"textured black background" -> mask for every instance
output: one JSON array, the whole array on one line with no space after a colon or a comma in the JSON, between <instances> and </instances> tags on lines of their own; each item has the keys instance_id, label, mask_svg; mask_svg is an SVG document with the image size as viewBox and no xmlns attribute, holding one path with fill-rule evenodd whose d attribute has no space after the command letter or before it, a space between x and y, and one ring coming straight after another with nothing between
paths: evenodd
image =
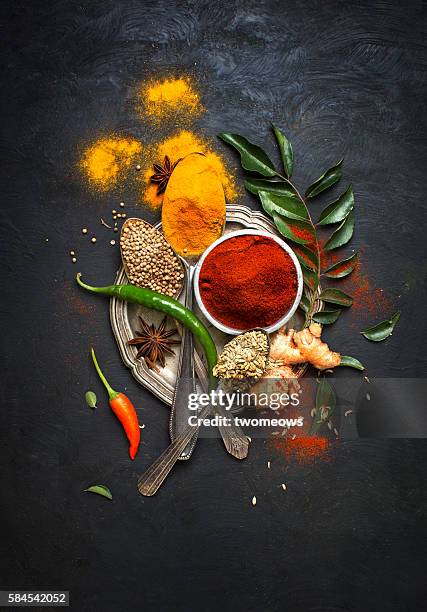
<instances>
[{"instance_id":1,"label":"textured black background","mask_svg":"<svg viewBox=\"0 0 427 612\"><path fill-rule=\"evenodd\" d=\"M135 113L133 101L137 84L155 73L190 71L198 81L207 113L200 118L197 127L211 137L221 130L242 132L270 148L269 123L273 120L285 129L296 149L296 181L303 186L339 157L345 156L345 178L355 184L357 207L355 246L365 246L365 264L370 274L404 312L398 330L388 342L373 346L359 337L357 313L348 313L328 335L334 347L362 357L371 376L424 376L426 371L425 320L427 262L425 256L425 113L426 87L425 12L421 2L251 1L210 2L104 1L1 2L2 86L1 184L3 359L1 393L1 589L69 589L74 610L161 610L416 611L424 609L425 470L425 441L358 441L339 444L331 461L301 467L270 455L263 441L255 441L247 462L232 462L216 440L201 440L190 464L179 465L157 497L147 500L136 494L135 479L167 444L167 409L136 384L121 362L109 327L108 304L76 290L72 279L78 268L97 285L111 282L119 260L99 222L123 198L129 212L143 212L131 190L98 198L89 192L75 167L83 146L102 134L114 130L149 139L150 130ZM119 426L106 409L105 396L86 356L93 343L112 382L137 400L146 425L141 452L134 463L129 462ZM111 486L114 502L80 492L95 481ZM96 414L87 409L81 396L92 387L102 400ZM81 226L95 227L99 242L94 248L80 234ZM71 265L68 249L78 250L78 267ZM249 504L254 493L259 500L255 509ZM265 470L266 460L273 459L272 470ZM246 195L241 200L256 206Z\"/></svg>"}]
</instances>

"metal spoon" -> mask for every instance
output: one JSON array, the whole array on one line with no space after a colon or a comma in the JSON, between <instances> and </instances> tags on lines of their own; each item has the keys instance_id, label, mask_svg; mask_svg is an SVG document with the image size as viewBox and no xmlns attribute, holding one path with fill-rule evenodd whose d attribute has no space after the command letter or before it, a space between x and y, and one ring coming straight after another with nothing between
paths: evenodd
<instances>
[{"instance_id":1,"label":"metal spoon","mask_svg":"<svg viewBox=\"0 0 427 612\"><path fill-rule=\"evenodd\" d=\"M184 430L188 421L188 395L195 392L194 354L193 335L183 328L180 354L177 375L177 383L175 388L169 424L170 434L172 441L179 432ZM239 459L245 458L248 453L247 438L238 426L232 427L219 427L220 432L227 452ZM184 304L191 309L192 305L192 277L194 273L194 265L197 260L191 265L177 255L181 265L185 280L177 289L174 296L177 300L185 285L185 297ZM137 221L151 228L155 227L144 220L136 218L128 218L121 228L121 238L125 233L124 229L132 222ZM182 459L189 459L198 437L196 435L183 453ZM129 271L126 260L124 258L120 240L120 253L125 272L129 278ZM163 235L159 232L160 236L164 239Z\"/></svg>"},{"instance_id":2,"label":"metal spoon","mask_svg":"<svg viewBox=\"0 0 427 612\"><path fill-rule=\"evenodd\" d=\"M190 443L192 439L197 438L198 429L197 425L188 425L176 436L174 440L169 446L147 470L140 477L137 482L138 491L145 496L151 496L155 494L166 478L181 455L186 446ZM247 456L249 445L249 440L235 423L231 426L224 427L227 433L226 437L222 436L228 452L234 456L241 459ZM214 412L223 416L227 414L223 409L217 406L207 405L198 414L198 419L204 419ZM266 331L258 328L250 331L262 331L267 337L267 357L270 350L270 338ZM226 439L229 441L230 449L227 448Z\"/></svg>"}]
</instances>

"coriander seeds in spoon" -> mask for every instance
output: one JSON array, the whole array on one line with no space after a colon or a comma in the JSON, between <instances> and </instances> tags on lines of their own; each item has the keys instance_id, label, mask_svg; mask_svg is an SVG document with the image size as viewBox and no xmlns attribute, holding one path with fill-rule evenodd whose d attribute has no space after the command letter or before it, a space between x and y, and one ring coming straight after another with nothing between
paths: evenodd
<instances>
[{"instance_id":1,"label":"coriander seeds in spoon","mask_svg":"<svg viewBox=\"0 0 427 612\"><path fill-rule=\"evenodd\" d=\"M120 242L121 258L130 283L142 287L150 289L171 297L178 297L182 290L184 282L184 269L182 263L161 232L146 221L136 218L128 218L121 228Z\"/></svg>"}]
</instances>

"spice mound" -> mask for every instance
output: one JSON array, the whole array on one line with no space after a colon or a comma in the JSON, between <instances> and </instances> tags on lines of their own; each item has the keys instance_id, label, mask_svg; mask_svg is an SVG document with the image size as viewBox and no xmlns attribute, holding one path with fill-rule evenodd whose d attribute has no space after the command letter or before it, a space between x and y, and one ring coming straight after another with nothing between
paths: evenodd
<instances>
[{"instance_id":1,"label":"spice mound","mask_svg":"<svg viewBox=\"0 0 427 612\"><path fill-rule=\"evenodd\" d=\"M213 371L214 376L223 379L235 379L260 378L266 369L269 350L269 341L266 333L258 330L254 330L240 335L234 338L224 346L224 348Z\"/></svg>"},{"instance_id":2,"label":"spice mound","mask_svg":"<svg viewBox=\"0 0 427 612\"><path fill-rule=\"evenodd\" d=\"M144 118L148 118L157 123L166 118L179 114L183 115L187 118L196 116L202 112L203 107L191 81L189 77L179 77L150 82L142 87L140 94L143 108L140 110L143 114Z\"/></svg>"},{"instance_id":3,"label":"spice mound","mask_svg":"<svg viewBox=\"0 0 427 612\"><path fill-rule=\"evenodd\" d=\"M296 298L298 287L298 279L296 267L290 255L274 240L265 236L248 234L235 236L220 243L205 258L199 274L199 286L200 296L205 307L212 317L227 327L242 331L258 327L268 327L278 322L291 308Z\"/></svg>"},{"instance_id":4,"label":"spice mound","mask_svg":"<svg viewBox=\"0 0 427 612\"><path fill-rule=\"evenodd\" d=\"M225 221L226 206L223 188L217 174L204 155L193 153L186 157L177 164L168 182L164 197L162 211L162 226L166 238L176 252L186 257L198 256L221 235Z\"/></svg>"},{"instance_id":5,"label":"spice mound","mask_svg":"<svg viewBox=\"0 0 427 612\"><path fill-rule=\"evenodd\" d=\"M145 221L138 219L130 219L123 225L120 242L122 258L130 284L136 285L150 289L171 297L179 293L183 283L184 275L182 264L162 234L155 228Z\"/></svg>"},{"instance_id":6,"label":"spice mound","mask_svg":"<svg viewBox=\"0 0 427 612\"><path fill-rule=\"evenodd\" d=\"M136 156L140 154L142 150L142 146L140 142L132 138L121 138L113 136L108 138L100 139L87 148L80 163L81 168L85 173L92 186L102 191L106 191L115 185L127 169L129 169Z\"/></svg>"},{"instance_id":7,"label":"spice mound","mask_svg":"<svg viewBox=\"0 0 427 612\"><path fill-rule=\"evenodd\" d=\"M204 153L207 161L219 178L221 182L227 201L232 202L236 200L238 195L233 174L230 171L222 157L213 151L211 143L203 139L200 134L196 134L187 130L182 130L160 142L156 143L150 147L146 156L147 165L143 169L142 176L144 183L144 189L143 198L144 202L154 209L160 208L163 201L163 194L158 192L159 183L152 182L153 168L153 161L157 164L162 164L165 157L168 157L172 165L181 159L194 152Z\"/></svg>"}]
</instances>

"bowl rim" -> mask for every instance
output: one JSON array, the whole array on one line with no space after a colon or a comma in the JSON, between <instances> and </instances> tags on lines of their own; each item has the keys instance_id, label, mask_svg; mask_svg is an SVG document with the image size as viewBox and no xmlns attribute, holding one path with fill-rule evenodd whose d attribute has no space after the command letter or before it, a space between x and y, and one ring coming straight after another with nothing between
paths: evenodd
<instances>
[{"instance_id":1,"label":"bowl rim","mask_svg":"<svg viewBox=\"0 0 427 612\"><path fill-rule=\"evenodd\" d=\"M207 320L219 330L230 335L237 335L250 330L244 329L238 330L227 326L215 319L209 312L205 306L202 299L199 288L199 283L200 271L207 256L220 244L225 241L237 236L248 235L255 235L267 237L276 242L291 258L296 268L298 285L296 295L293 304L286 314L274 324L263 328L267 333L271 333L277 330L290 320L296 311L301 300L303 289L303 275L300 263L296 255L290 246L283 240L279 237L267 231L261 230L242 229L230 232L222 236L211 244L204 252L196 265L194 273L194 291L197 303L200 309Z\"/></svg>"}]
</instances>

